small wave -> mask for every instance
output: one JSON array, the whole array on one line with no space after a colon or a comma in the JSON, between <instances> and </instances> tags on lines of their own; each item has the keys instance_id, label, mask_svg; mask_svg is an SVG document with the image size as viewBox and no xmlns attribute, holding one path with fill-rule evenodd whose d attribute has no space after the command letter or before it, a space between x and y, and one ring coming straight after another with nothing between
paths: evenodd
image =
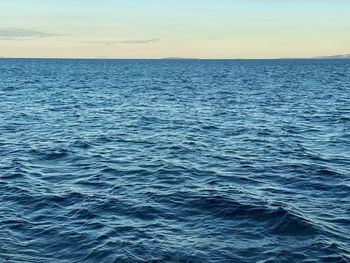
<instances>
[{"instance_id":1,"label":"small wave","mask_svg":"<svg viewBox=\"0 0 350 263\"><path fill-rule=\"evenodd\" d=\"M67 149L63 148L44 148L42 149L32 149L30 152L30 153L39 157L44 160L49 160L47 161L60 159L68 156L70 152Z\"/></svg>"}]
</instances>

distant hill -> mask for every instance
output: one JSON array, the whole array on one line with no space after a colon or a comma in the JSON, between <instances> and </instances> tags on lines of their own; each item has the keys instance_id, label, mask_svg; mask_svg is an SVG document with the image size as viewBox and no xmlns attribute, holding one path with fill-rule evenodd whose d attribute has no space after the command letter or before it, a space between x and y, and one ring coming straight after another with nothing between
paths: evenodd
<instances>
[{"instance_id":1,"label":"distant hill","mask_svg":"<svg viewBox=\"0 0 350 263\"><path fill-rule=\"evenodd\" d=\"M350 54L345 54L343 55L339 55L327 56L315 57L315 59L350 59Z\"/></svg>"},{"instance_id":2,"label":"distant hill","mask_svg":"<svg viewBox=\"0 0 350 263\"><path fill-rule=\"evenodd\" d=\"M350 59L350 54L345 54L343 55L322 56L309 58L304 57L290 58L292 57L280 58L281 59ZM164 58L160 58L163 60L202 60L199 58L195 58L177 57L166 57ZM237 59L233 59L231 60L235 60ZM240 58L239 60L241 60Z\"/></svg>"}]
</instances>

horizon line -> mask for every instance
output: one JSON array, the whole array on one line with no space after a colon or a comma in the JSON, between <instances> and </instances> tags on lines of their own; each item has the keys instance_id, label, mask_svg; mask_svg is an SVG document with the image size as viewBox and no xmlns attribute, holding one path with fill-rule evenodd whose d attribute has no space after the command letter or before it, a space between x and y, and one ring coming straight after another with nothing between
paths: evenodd
<instances>
[{"instance_id":1,"label":"horizon line","mask_svg":"<svg viewBox=\"0 0 350 263\"><path fill-rule=\"evenodd\" d=\"M31 59L64 60L234 60L238 61L239 60L350 60L350 56L348 57L343 58L321 57L296 57L274 58L109 58L87 57L0 57L0 59L6 60L17 59Z\"/></svg>"},{"instance_id":2,"label":"horizon line","mask_svg":"<svg viewBox=\"0 0 350 263\"><path fill-rule=\"evenodd\" d=\"M288 60L288 59L292 60L296 60L319 59L350 59L350 54L343 54L341 55L330 55L311 57L288 57L266 58L263 57L259 58L207 58L185 57L164 57L156 58L158 57L150 58L127 58L107 57L12 57L0 56L0 59L57 59L70 60L68 59L77 60Z\"/></svg>"}]
</instances>

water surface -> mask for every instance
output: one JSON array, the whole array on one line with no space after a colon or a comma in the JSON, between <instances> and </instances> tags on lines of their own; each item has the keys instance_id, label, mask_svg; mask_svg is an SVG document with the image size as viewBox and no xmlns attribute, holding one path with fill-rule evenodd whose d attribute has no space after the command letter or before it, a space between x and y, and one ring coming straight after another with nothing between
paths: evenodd
<instances>
[{"instance_id":1,"label":"water surface","mask_svg":"<svg viewBox=\"0 0 350 263\"><path fill-rule=\"evenodd\" d=\"M350 60L213 61L91 60L37 60L1 59L0 67L0 262L240 262L350 262Z\"/></svg>"}]
</instances>

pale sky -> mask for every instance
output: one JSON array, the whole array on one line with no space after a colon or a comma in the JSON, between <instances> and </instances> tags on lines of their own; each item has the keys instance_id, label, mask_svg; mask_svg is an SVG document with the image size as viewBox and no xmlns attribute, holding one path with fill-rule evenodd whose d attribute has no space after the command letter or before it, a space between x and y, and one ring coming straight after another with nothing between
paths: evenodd
<instances>
[{"instance_id":1,"label":"pale sky","mask_svg":"<svg viewBox=\"0 0 350 263\"><path fill-rule=\"evenodd\" d=\"M174 57L213 58L260 58L305 57L344 54L350 54L350 0L56 0L0 0L0 56L9 57L106 58L151 58Z\"/></svg>"}]
</instances>

